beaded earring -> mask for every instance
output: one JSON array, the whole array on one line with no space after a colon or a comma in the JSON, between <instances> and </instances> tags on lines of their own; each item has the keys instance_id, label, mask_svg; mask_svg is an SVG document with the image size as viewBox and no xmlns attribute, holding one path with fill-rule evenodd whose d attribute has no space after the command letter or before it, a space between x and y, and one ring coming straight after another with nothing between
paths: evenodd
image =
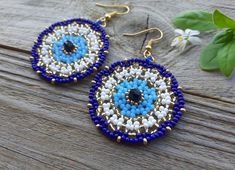
<instances>
[{"instance_id":1,"label":"beaded earring","mask_svg":"<svg viewBox=\"0 0 235 170\"><path fill-rule=\"evenodd\" d=\"M126 10L123 12L114 11L106 14L102 17L96 21L92 21L87 19L77 18L55 23L50 26L40 33L32 48L32 54L31 61L33 70L34 70L44 78L52 83L58 83L56 84L75 82L84 78L89 75L96 70L102 65L106 58L106 54L108 53L109 41L109 37L106 33L105 28L108 20L115 16L119 15L123 15L129 13L129 7L126 5L111 5L95 4L102 7L108 7L122 9Z\"/></svg>"},{"instance_id":2,"label":"beaded earring","mask_svg":"<svg viewBox=\"0 0 235 170\"><path fill-rule=\"evenodd\" d=\"M137 35L149 31L157 31L160 33L160 37L150 40L145 48L143 55L145 59L139 59L135 58L116 62L109 67L107 67L97 74L93 80L89 95L89 102L88 107L91 118L95 125L106 135L114 141L128 143L142 143L146 144L151 141L162 136L172 129L176 125L182 114L186 112L185 107L184 109L185 102L181 88L179 87L176 79L170 71L163 66L155 62L155 60L151 53L152 44L162 39L163 37L163 32L158 28L152 28L133 34L123 34L129 36Z\"/></svg>"}]
</instances>

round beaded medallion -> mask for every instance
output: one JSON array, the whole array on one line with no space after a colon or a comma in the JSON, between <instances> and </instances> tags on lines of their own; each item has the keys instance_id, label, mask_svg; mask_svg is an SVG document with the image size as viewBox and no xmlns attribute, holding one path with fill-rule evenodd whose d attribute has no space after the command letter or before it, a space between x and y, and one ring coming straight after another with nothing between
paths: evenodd
<instances>
[{"instance_id":1,"label":"round beaded medallion","mask_svg":"<svg viewBox=\"0 0 235 170\"><path fill-rule=\"evenodd\" d=\"M99 68L105 60L109 44L108 37L104 29L101 25L101 21L94 22L89 20L79 18L55 23L46 29L39 35L37 40L32 49L32 66L34 70L38 73L44 78L49 81L57 83L68 83L72 81L76 81L82 79L90 74L95 70Z\"/></svg>"},{"instance_id":2,"label":"round beaded medallion","mask_svg":"<svg viewBox=\"0 0 235 170\"><path fill-rule=\"evenodd\" d=\"M131 60L119 61L113 64L107 69L102 70L94 79L89 96L89 112L92 120L99 129L111 139L128 143L142 143L146 144L147 142L164 135L167 130L171 130L177 123L184 111L185 113L184 105L185 103L182 91L178 86L177 81L173 75L161 65L140 59L129 59Z\"/></svg>"}]
</instances>

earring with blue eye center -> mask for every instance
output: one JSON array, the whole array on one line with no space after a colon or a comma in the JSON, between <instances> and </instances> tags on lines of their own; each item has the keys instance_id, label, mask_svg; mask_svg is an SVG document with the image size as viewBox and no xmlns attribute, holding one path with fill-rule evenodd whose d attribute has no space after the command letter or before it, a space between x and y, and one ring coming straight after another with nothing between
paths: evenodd
<instances>
[{"instance_id":1,"label":"earring with blue eye center","mask_svg":"<svg viewBox=\"0 0 235 170\"><path fill-rule=\"evenodd\" d=\"M146 144L151 141L164 135L174 127L178 122L182 114L186 112L185 107L184 109L185 102L182 90L178 85L177 80L171 72L163 66L155 62L155 58L151 55L152 44L162 39L164 33L158 28L152 28L132 34L124 34L127 35L137 35L151 31L157 31L161 35L157 38L150 40L145 48L143 55L145 59L133 58L115 62L98 73L93 80L89 95L89 112L92 120L99 129L112 140L119 142L134 144L141 143Z\"/></svg>"},{"instance_id":2,"label":"earring with blue eye center","mask_svg":"<svg viewBox=\"0 0 235 170\"><path fill-rule=\"evenodd\" d=\"M55 23L50 26L40 33L32 48L32 54L31 61L33 70L34 70L43 78L54 84L61 84L65 83L76 82L88 76L97 70L104 62L108 53L109 43L109 37L106 33L105 28L109 20L115 16L123 15L129 13L129 7L126 5L110 5L96 4L96 5L107 8L114 8L119 9L125 11L115 11L107 13L96 21L88 20L90 19L76 18L67 20Z\"/></svg>"}]
</instances>

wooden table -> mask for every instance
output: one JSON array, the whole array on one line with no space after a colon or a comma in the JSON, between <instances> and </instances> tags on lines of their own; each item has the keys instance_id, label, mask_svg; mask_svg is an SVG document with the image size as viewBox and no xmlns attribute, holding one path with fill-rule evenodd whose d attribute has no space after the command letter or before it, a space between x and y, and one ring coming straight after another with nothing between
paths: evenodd
<instances>
[{"instance_id":1,"label":"wooden table","mask_svg":"<svg viewBox=\"0 0 235 170\"><path fill-rule=\"evenodd\" d=\"M169 46L174 36L174 29L171 23L171 18L179 12L191 9L203 9L211 11L218 8L235 19L235 0L144 0L115 1L116 4L124 3L130 5L131 13L125 16L115 18L108 24L107 31L111 37L110 52L106 65L118 60L135 56L141 57L143 46L153 34L147 34L137 37L122 37L123 32L133 32L152 27L160 27L165 33L164 40L155 46L153 53L157 56L157 61L166 66L174 73L183 88L187 104L186 105L187 112L173 131L166 136L145 146L130 146L114 143L109 140L96 129L91 120L86 107L88 100L88 94L92 76L74 85L54 86L39 78L37 74L32 70L29 60L31 47L38 34L47 26L57 21L83 16L95 20L104 14L107 10L95 6L94 1L72 0L57 1L53 0L0 0L0 92L0 169L116 169L224 169L235 169L235 75L233 74L229 79L217 72L205 72L200 70L198 61L202 46L188 47L185 52L181 53ZM214 34L214 33L201 34L204 47Z\"/></svg>"}]
</instances>

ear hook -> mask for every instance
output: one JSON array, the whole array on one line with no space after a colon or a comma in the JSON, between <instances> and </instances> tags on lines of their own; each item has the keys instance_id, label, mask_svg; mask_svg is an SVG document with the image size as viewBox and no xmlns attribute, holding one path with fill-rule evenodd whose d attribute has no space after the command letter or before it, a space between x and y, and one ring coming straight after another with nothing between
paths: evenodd
<instances>
[{"instance_id":1,"label":"ear hook","mask_svg":"<svg viewBox=\"0 0 235 170\"><path fill-rule=\"evenodd\" d=\"M153 61L155 59L152 56L151 52L153 43L155 43L162 39L164 34L163 33L159 28L155 27L153 28L146 29L135 33L125 33L122 35L127 36L134 36L142 34L147 32L151 32L156 31L160 33L160 36L158 38L150 39L146 46L145 45L144 55L145 59L146 57L150 57L151 55Z\"/></svg>"},{"instance_id":2,"label":"ear hook","mask_svg":"<svg viewBox=\"0 0 235 170\"><path fill-rule=\"evenodd\" d=\"M113 16L118 15L124 15L129 13L130 9L128 5L110 5L98 3L96 3L96 5L101 7L108 8L122 8L126 10L122 12L115 11L108 13L106 13L103 17L102 16L99 20L103 22L103 26L105 27L106 26L106 22L112 18Z\"/></svg>"}]
</instances>

